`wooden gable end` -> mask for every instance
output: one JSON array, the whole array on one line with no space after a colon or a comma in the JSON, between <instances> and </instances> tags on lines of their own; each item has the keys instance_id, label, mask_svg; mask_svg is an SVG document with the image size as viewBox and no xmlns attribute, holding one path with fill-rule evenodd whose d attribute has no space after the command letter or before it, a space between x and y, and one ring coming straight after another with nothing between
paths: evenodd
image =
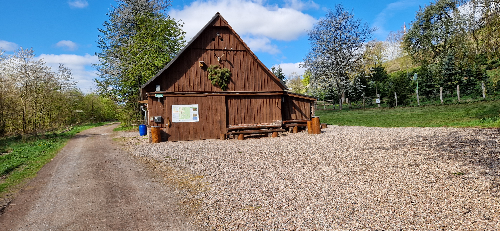
<instances>
[{"instance_id":1,"label":"wooden gable end","mask_svg":"<svg viewBox=\"0 0 500 231\"><path fill-rule=\"evenodd\" d=\"M155 85L160 85L160 90L168 92L219 92L223 91L219 87L213 86L208 78L208 73L207 68L211 65L218 65L222 68L228 68L231 72L231 78L226 91L250 91L254 92L283 91L284 87L276 77L258 59L255 55L222 17L218 13L176 58L153 79L143 87L143 93L148 92L155 92Z\"/></svg>"}]
</instances>

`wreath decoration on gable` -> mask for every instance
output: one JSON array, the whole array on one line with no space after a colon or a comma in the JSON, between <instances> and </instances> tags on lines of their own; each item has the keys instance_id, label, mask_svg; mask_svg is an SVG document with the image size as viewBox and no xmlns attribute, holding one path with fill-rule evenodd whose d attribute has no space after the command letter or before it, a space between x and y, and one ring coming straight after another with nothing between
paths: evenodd
<instances>
[{"instance_id":1,"label":"wreath decoration on gable","mask_svg":"<svg viewBox=\"0 0 500 231\"><path fill-rule=\"evenodd\" d=\"M231 75L230 69L226 68L222 68L217 65L212 65L207 69L208 73L208 78L214 86L221 88L224 92L227 89Z\"/></svg>"}]
</instances>

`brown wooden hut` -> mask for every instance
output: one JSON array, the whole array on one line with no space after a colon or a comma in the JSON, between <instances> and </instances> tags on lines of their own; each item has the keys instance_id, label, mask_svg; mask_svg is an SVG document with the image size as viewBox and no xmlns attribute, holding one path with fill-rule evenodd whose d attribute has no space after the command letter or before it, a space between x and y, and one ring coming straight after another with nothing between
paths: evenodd
<instances>
[{"instance_id":1,"label":"brown wooden hut","mask_svg":"<svg viewBox=\"0 0 500 231\"><path fill-rule=\"evenodd\" d=\"M283 83L267 68L260 61L221 15L217 13L174 59L169 62L159 73L142 86L141 92L143 100L147 100L148 126L159 126L163 134L163 140L174 141L208 139L217 139L225 135L256 128L260 131L279 131L284 123L310 120L313 114L312 107L316 99L309 96L287 92ZM225 90L213 85L208 78L207 68L213 65L229 69L231 73L231 78Z\"/></svg>"}]
</instances>

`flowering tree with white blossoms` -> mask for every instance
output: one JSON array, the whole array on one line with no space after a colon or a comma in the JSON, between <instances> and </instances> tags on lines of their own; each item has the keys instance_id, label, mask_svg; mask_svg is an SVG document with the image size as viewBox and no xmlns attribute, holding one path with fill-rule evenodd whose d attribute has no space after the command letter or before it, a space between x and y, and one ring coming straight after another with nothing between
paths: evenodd
<instances>
[{"instance_id":1,"label":"flowering tree with white blossoms","mask_svg":"<svg viewBox=\"0 0 500 231\"><path fill-rule=\"evenodd\" d=\"M363 50L363 46L371 37L373 30L366 23L362 24L360 19L355 19L353 14L345 10L342 5L336 5L335 10L331 10L327 13L326 17L318 21L312 30L308 33L311 44L311 49L306 57L304 61L304 66L309 70L312 75L310 81L312 93L327 92L333 92L334 96L338 97L340 104L340 109L342 109L342 96L348 89L351 84L350 77L355 75L362 66Z\"/></svg>"}]
</instances>

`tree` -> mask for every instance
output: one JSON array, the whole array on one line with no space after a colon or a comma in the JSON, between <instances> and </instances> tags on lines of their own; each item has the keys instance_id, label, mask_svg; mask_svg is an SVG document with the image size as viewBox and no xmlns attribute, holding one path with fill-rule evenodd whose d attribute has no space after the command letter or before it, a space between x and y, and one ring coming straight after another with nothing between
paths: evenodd
<instances>
[{"instance_id":1,"label":"tree","mask_svg":"<svg viewBox=\"0 0 500 231\"><path fill-rule=\"evenodd\" d=\"M43 60L35 58L33 49L26 49L20 48L19 50L0 61L1 68L0 72L2 87L2 99L0 103L2 108L1 135L5 134L14 133L27 134L32 133L36 134L41 131L56 128L64 124L65 114L70 108L65 106L66 102L61 100L68 89L72 89L75 86L71 79L71 72L61 64L57 72L53 72L50 67L46 66Z\"/></svg>"},{"instance_id":2,"label":"tree","mask_svg":"<svg viewBox=\"0 0 500 231\"><path fill-rule=\"evenodd\" d=\"M173 58L185 44L184 33L181 29L182 25L164 13L169 5L169 1L155 0L120 0L117 7L108 12L109 20L103 24L104 28L99 30L101 34L98 39L100 53L96 53L101 63L95 65L101 78L95 80L100 94L106 95L125 105L124 115L122 115L123 122L127 123L139 118L141 112L138 103L140 99L140 87L151 78Z\"/></svg>"},{"instance_id":3,"label":"tree","mask_svg":"<svg viewBox=\"0 0 500 231\"><path fill-rule=\"evenodd\" d=\"M271 66L271 72L279 79L281 80L284 84L286 79L281 67L280 66L279 64L278 67L273 66L272 68Z\"/></svg>"},{"instance_id":4,"label":"tree","mask_svg":"<svg viewBox=\"0 0 500 231\"><path fill-rule=\"evenodd\" d=\"M373 31L365 22L363 25L359 19L355 19L353 14L345 10L342 5L337 5L334 11L329 10L325 18L319 20L312 30L308 32L311 48L304 61L304 65L311 73L311 83L312 87L316 93L323 91L331 91L340 102L340 109L342 109L342 99L351 82L349 78L362 68L363 46L370 38Z\"/></svg>"},{"instance_id":5,"label":"tree","mask_svg":"<svg viewBox=\"0 0 500 231\"><path fill-rule=\"evenodd\" d=\"M295 93L304 94L306 93L307 89L306 90L306 85L304 85L303 80L300 75L299 75L295 72L293 72L290 76L286 84L290 91Z\"/></svg>"},{"instance_id":6,"label":"tree","mask_svg":"<svg viewBox=\"0 0 500 231\"><path fill-rule=\"evenodd\" d=\"M301 81L302 81L303 86L305 86L305 93L308 94L309 94L310 90L309 91L310 86L310 82L311 74L310 72L306 70L303 75L303 77Z\"/></svg>"},{"instance_id":7,"label":"tree","mask_svg":"<svg viewBox=\"0 0 500 231\"><path fill-rule=\"evenodd\" d=\"M396 32L390 32L385 42L385 47L384 54L388 60L384 64L384 66L389 73L400 71L407 71L408 69L416 67L412 59L408 54L403 48L403 37L405 34L406 29L402 28L402 29Z\"/></svg>"},{"instance_id":8,"label":"tree","mask_svg":"<svg viewBox=\"0 0 500 231\"><path fill-rule=\"evenodd\" d=\"M384 42L373 40L365 44L365 50L363 56L364 71L369 72L371 68L377 67L382 65L386 60L385 56L385 52L386 48Z\"/></svg>"},{"instance_id":9,"label":"tree","mask_svg":"<svg viewBox=\"0 0 500 231\"><path fill-rule=\"evenodd\" d=\"M95 103L86 107L85 95L75 87L70 70L62 65L55 71L44 63L43 59L36 58L33 49L25 49L21 48L13 54L0 57L0 137L19 134L23 135L32 134L38 134L42 132L59 129L65 126L89 121L100 122L104 120L113 120L116 116L116 104L108 99L102 99L102 103ZM102 115L106 115L93 118L93 115ZM106 105L105 107L100 107L101 104Z\"/></svg>"},{"instance_id":10,"label":"tree","mask_svg":"<svg viewBox=\"0 0 500 231\"><path fill-rule=\"evenodd\" d=\"M392 73L389 78L387 82L388 88L388 104L392 106L396 106L396 100L394 96L395 92L397 96L397 101L398 105L404 105L409 103L410 96L414 92L411 81L406 71L397 71L399 72Z\"/></svg>"},{"instance_id":11,"label":"tree","mask_svg":"<svg viewBox=\"0 0 500 231\"><path fill-rule=\"evenodd\" d=\"M454 50L456 47L458 36L456 36L459 31L459 28L457 23L458 11L457 1L453 0L438 0L425 8L421 8L417 13L416 18L404 38L404 47L414 60L424 65L428 64L441 62L450 50Z\"/></svg>"},{"instance_id":12,"label":"tree","mask_svg":"<svg viewBox=\"0 0 500 231\"><path fill-rule=\"evenodd\" d=\"M500 26L500 0L471 0L469 1L461 0L465 2L464 6L467 6L467 11L465 11L464 15L466 19L466 26L470 29L466 31L470 33L471 41L477 54L485 55L490 59L500 57L500 36L500 30L498 29Z\"/></svg>"}]
</instances>

